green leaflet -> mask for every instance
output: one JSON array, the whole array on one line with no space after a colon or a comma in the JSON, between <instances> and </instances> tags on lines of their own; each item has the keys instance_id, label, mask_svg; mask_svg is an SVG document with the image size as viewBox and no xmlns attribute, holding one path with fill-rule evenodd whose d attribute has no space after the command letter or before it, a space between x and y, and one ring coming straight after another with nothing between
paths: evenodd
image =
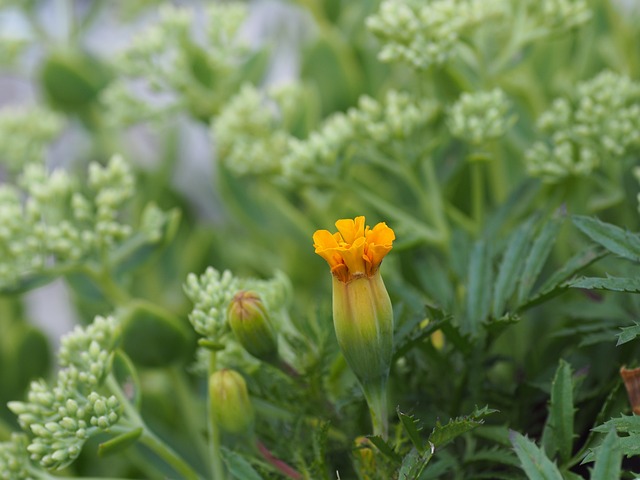
<instances>
[{"instance_id":1,"label":"green leaflet","mask_svg":"<svg viewBox=\"0 0 640 480\"><path fill-rule=\"evenodd\" d=\"M558 468L535 443L519 433L511 430L510 436L513 447L519 459L522 468L530 480L562 480L562 476Z\"/></svg>"},{"instance_id":2,"label":"green leaflet","mask_svg":"<svg viewBox=\"0 0 640 480\"><path fill-rule=\"evenodd\" d=\"M618 340L616 346L621 345L635 339L636 337L640 335L640 324L636 324L636 325L628 327L621 328L622 332L618 334Z\"/></svg>"},{"instance_id":3,"label":"green leaflet","mask_svg":"<svg viewBox=\"0 0 640 480\"><path fill-rule=\"evenodd\" d=\"M591 476L591 480L604 480L620 478L621 468L622 454L615 429L611 429L606 436L601 445L596 456L595 464Z\"/></svg>"},{"instance_id":4,"label":"green leaflet","mask_svg":"<svg viewBox=\"0 0 640 480\"><path fill-rule=\"evenodd\" d=\"M511 237L508 244L500 266L493 295L492 312L493 318L500 318L504 312L506 302L513 293L515 289L525 264L523 259L530 244L534 223L534 219L530 219L519 227Z\"/></svg>"},{"instance_id":5,"label":"green leaflet","mask_svg":"<svg viewBox=\"0 0 640 480\"><path fill-rule=\"evenodd\" d=\"M243 456L228 449L223 447L222 449L223 459L233 479L240 480L263 480L263 478L251 465Z\"/></svg>"},{"instance_id":6,"label":"green leaflet","mask_svg":"<svg viewBox=\"0 0 640 480\"><path fill-rule=\"evenodd\" d=\"M492 278L493 274L492 270L491 259L486 242L482 240L480 240L474 244L469 267L468 274L466 304L466 314L463 318L464 323L462 326L463 331L475 334L478 332L479 326L488 316L490 307Z\"/></svg>"},{"instance_id":7,"label":"green leaflet","mask_svg":"<svg viewBox=\"0 0 640 480\"><path fill-rule=\"evenodd\" d=\"M640 293L640 278L633 278L613 277L609 276L605 278L595 277L584 277L568 282L567 286L571 288L579 288L591 290L603 290L636 293Z\"/></svg>"},{"instance_id":8,"label":"green leaflet","mask_svg":"<svg viewBox=\"0 0 640 480\"><path fill-rule=\"evenodd\" d=\"M498 411L484 407L484 408L475 410L471 415L458 417L450 420L447 424L443 425L438 421L429 437L429 442L433 444L435 448L439 448L445 445L457 437L485 423L482 417Z\"/></svg>"},{"instance_id":9,"label":"green leaflet","mask_svg":"<svg viewBox=\"0 0 640 480\"><path fill-rule=\"evenodd\" d=\"M535 239L525 263L519 282L517 297L517 303L522 304L528 297L550 253L562 223L559 219L550 219L544 226L539 234Z\"/></svg>"},{"instance_id":10,"label":"green leaflet","mask_svg":"<svg viewBox=\"0 0 640 480\"><path fill-rule=\"evenodd\" d=\"M574 417L572 372L569 364L561 359L551 386L551 400L549 408L549 415L543 437L543 441L546 451L551 455L558 452L561 460L565 462L570 458L572 450L573 441Z\"/></svg>"},{"instance_id":11,"label":"green leaflet","mask_svg":"<svg viewBox=\"0 0 640 480\"><path fill-rule=\"evenodd\" d=\"M572 219L577 228L578 228L590 238L604 247L611 252L628 259L636 262L640 262L640 237L636 234L630 232L614 225L606 223L594 218L583 216L574 216Z\"/></svg>"},{"instance_id":12,"label":"green leaflet","mask_svg":"<svg viewBox=\"0 0 640 480\"><path fill-rule=\"evenodd\" d=\"M420 436L420 429L418 426L418 420L411 416L405 414L400 411L398 406L396 410L398 416L403 426L405 431L418 452L423 453L425 446L423 441Z\"/></svg>"}]
</instances>

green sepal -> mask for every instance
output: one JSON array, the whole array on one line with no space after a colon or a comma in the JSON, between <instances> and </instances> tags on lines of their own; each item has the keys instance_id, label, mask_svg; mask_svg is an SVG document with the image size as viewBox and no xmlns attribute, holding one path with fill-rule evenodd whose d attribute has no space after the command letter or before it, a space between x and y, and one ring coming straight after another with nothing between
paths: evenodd
<instances>
[{"instance_id":1,"label":"green sepal","mask_svg":"<svg viewBox=\"0 0 640 480\"><path fill-rule=\"evenodd\" d=\"M117 453L118 453L126 449L135 443L142 435L145 430L141 427L117 436L105 442L99 444L97 452L99 457L103 457Z\"/></svg>"}]
</instances>

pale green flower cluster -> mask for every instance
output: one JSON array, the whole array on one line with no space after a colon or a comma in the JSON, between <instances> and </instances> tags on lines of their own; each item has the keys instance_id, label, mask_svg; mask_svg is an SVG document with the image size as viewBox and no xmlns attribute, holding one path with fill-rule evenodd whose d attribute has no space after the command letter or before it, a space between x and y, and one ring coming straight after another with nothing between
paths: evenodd
<instances>
[{"instance_id":1,"label":"pale green flower cluster","mask_svg":"<svg viewBox=\"0 0 640 480\"><path fill-rule=\"evenodd\" d=\"M195 10L189 8L164 5L159 8L157 21L138 34L121 54L115 64L119 74L118 79L108 86L102 94L101 99L105 107L107 122L114 126L129 125L136 122L149 120L175 110L188 109L197 117L209 117L225 103L229 93L224 84L240 63L238 59L247 49L236 41L237 33L246 16L246 5L237 2L211 4L205 14L203 35L197 36L193 30Z\"/></svg>"},{"instance_id":2,"label":"pale green flower cluster","mask_svg":"<svg viewBox=\"0 0 640 480\"><path fill-rule=\"evenodd\" d=\"M27 450L28 440L27 436L23 434L13 433L10 440L5 442L0 443L0 478L3 480L33 480L29 470L29 458Z\"/></svg>"},{"instance_id":3,"label":"pale green flower cluster","mask_svg":"<svg viewBox=\"0 0 640 480\"><path fill-rule=\"evenodd\" d=\"M122 407L116 397L103 395L99 391L110 370L116 338L119 334L119 323L113 318L96 317L92 325L85 328L78 327L63 338L60 354L60 364L65 367L58 372L56 384L52 388L43 380L32 382L25 402L10 402L9 407L18 417L19 424L24 430L33 434L27 449L32 460L38 462L47 469L62 469L78 457L85 442L92 436L109 429L119 421Z\"/></svg>"},{"instance_id":4,"label":"pale green flower cluster","mask_svg":"<svg viewBox=\"0 0 640 480\"><path fill-rule=\"evenodd\" d=\"M381 102L365 95L360 98L357 107L351 108L345 113L336 113L327 118L317 130L313 132L305 139L291 138L289 142L289 152L282 160L282 168L284 177L290 180L334 167L340 157L357 144L367 144L375 148L386 145L390 142L406 140L429 121L435 112L435 105L432 101L416 98L406 93L390 90Z\"/></svg>"},{"instance_id":5,"label":"pale green flower cluster","mask_svg":"<svg viewBox=\"0 0 640 480\"><path fill-rule=\"evenodd\" d=\"M114 156L105 167L95 164L90 165L86 189L81 187L79 179L62 170L47 171L42 164L32 164L27 166L18 180L18 186L6 184L0 186L0 288L10 289L36 275L74 264L88 258L94 258L102 263L108 253L132 235L134 229L119 218L121 209L134 193L135 183L130 167L120 156ZM150 243L159 235L158 211L152 208L146 210L139 227Z\"/></svg>"},{"instance_id":6,"label":"pale green flower cluster","mask_svg":"<svg viewBox=\"0 0 640 480\"><path fill-rule=\"evenodd\" d=\"M498 138L505 134L516 118L509 115L510 102L502 89L497 88L489 92L463 93L455 104L450 108L448 118L449 129L453 135L470 143L478 145Z\"/></svg>"},{"instance_id":7,"label":"pale green flower cluster","mask_svg":"<svg viewBox=\"0 0 640 480\"><path fill-rule=\"evenodd\" d=\"M578 86L575 100L561 98L554 101L553 106L538 119L539 129L550 136L548 142L536 142L526 154L527 170L530 175L540 177L549 182L554 182L570 175L587 175L605 162L618 160L628 154L632 148L640 147L640 83L629 78L609 71L605 71L589 81L583 83Z\"/></svg>"},{"instance_id":8,"label":"pale green flower cluster","mask_svg":"<svg viewBox=\"0 0 640 480\"><path fill-rule=\"evenodd\" d=\"M32 107L12 106L0 109L0 163L6 165L11 171L16 171L28 164L44 162L47 146L60 134L64 124L63 120L59 115L48 109L41 107Z\"/></svg>"},{"instance_id":9,"label":"pale green flower cluster","mask_svg":"<svg viewBox=\"0 0 640 480\"><path fill-rule=\"evenodd\" d=\"M195 306L188 317L196 332L211 341L219 342L229 330L227 323L227 308L236 293L241 290L249 290L254 291L259 295L268 311L277 317L278 312L285 308L290 298L290 283L284 274L279 273L269 280L261 280L253 278L237 278L228 270L221 272L210 266L202 275L189 274L184 286L185 293Z\"/></svg>"},{"instance_id":10,"label":"pale green flower cluster","mask_svg":"<svg viewBox=\"0 0 640 480\"><path fill-rule=\"evenodd\" d=\"M240 92L231 99L212 123L212 135L216 144L219 160L225 164L230 171L239 176L277 173L280 169L281 159L287 154L291 135L288 131L292 118L303 99L304 89L298 85L282 87L263 93L251 85L246 84L241 88Z\"/></svg>"},{"instance_id":11,"label":"pale green flower cluster","mask_svg":"<svg viewBox=\"0 0 640 480\"><path fill-rule=\"evenodd\" d=\"M548 33L557 33L574 28L588 21L591 17L592 13L586 0L527 0L528 15L535 21L539 29L543 29Z\"/></svg>"},{"instance_id":12,"label":"pale green flower cluster","mask_svg":"<svg viewBox=\"0 0 640 480\"><path fill-rule=\"evenodd\" d=\"M443 64L456 54L458 49L463 41L462 37L475 26L483 23L492 18L501 16L505 7L505 0L436 0L428 2L413 0L384 0L380 5L378 12L367 19L367 26L382 42L382 48L379 54L379 59L384 62L404 62L419 70Z\"/></svg>"}]
</instances>

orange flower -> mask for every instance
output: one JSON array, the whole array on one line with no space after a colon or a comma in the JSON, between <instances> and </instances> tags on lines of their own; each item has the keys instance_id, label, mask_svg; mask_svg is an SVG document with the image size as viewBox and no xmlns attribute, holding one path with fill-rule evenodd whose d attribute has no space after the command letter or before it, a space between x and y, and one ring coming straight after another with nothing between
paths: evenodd
<instances>
[{"instance_id":1,"label":"orange flower","mask_svg":"<svg viewBox=\"0 0 640 480\"><path fill-rule=\"evenodd\" d=\"M338 232L333 234L326 230L317 230L313 236L315 252L326 260L331 268L332 274L343 283L347 283L354 279L365 276L370 277L376 273L385 255L391 250L393 241L395 237L394 231L383 222L379 223L372 229L368 226L365 227L365 216L360 216L353 219L341 219L335 223Z\"/></svg>"}]
</instances>

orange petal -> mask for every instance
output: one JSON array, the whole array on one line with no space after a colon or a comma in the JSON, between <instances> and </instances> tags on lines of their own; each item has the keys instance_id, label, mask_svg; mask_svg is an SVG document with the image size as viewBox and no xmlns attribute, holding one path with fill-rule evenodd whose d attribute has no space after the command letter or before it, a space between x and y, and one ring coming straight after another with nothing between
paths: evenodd
<instances>
[{"instance_id":1,"label":"orange petal","mask_svg":"<svg viewBox=\"0 0 640 480\"><path fill-rule=\"evenodd\" d=\"M364 249L365 245L365 241L363 237L360 237L347 249L341 251L342 258L349 271L351 276L356 276L365 274Z\"/></svg>"},{"instance_id":2,"label":"orange petal","mask_svg":"<svg viewBox=\"0 0 640 480\"><path fill-rule=\"evenodd\" d=\"M367 242L372 244L381 245L386 245L390 246L395 239L395 235L394 231L390 228L384 222L380 222L372 229L367 229L366 236Z\"/></svg>"},{"instance_id":3,"label":"orange petal","mask_svg":"<svg viewBox=\"0 0 640 480\"><path fill-rule=\"evenodd\" d=\"M356 239L364 236L364 230L365 216L360 216L353 219L343 219L339 220L335 223L336 227L342 236L345 242L349 244L353 244Z\"/></svg>"}]
</instances>

